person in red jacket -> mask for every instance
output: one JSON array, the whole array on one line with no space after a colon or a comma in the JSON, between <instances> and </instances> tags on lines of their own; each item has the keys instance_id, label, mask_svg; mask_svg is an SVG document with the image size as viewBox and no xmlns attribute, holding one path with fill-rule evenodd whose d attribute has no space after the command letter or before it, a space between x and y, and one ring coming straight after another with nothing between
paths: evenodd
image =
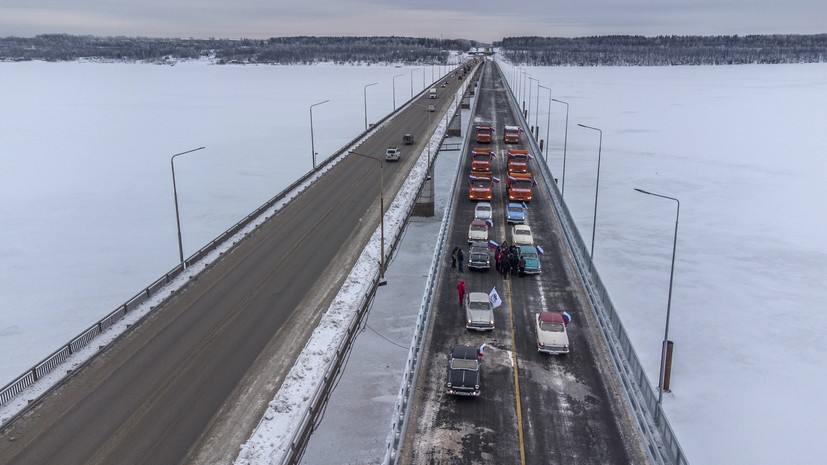
<instances>
[{"instance_id":1,"label":"person in red jacket","mask_svg":"<svg viewBox=\"0 0 827 465\"><path fill-rule=\"evenodd\" d=\"M462 306L464 300L465 294L465 287L464 280L460 280L458 285L457 288L458 293L459 305Z\"/></svg>"}]
</instances>

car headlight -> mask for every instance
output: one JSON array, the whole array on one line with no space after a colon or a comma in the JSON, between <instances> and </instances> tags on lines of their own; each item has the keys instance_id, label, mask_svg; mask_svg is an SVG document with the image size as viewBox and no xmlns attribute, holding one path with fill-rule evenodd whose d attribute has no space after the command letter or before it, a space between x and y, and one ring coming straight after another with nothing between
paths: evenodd
<instances>
[{"instance_id":1,"label":"car headlight","mask_svg":"<svg viewBox=\"0 0 827 465\"><path fill-rule=\"evenodd\" d=\"M451 388L452 387L452 383L450 382L448 382L447 385L448 388Z\"/></svg>"},{"instance_id":2,"label":"car headlight","mask_svg":"<svg viewBox=\"0 0 827 465\"><path fill-rule=\"evenodd\" d=\"M468 319L467 322L467 324L470 324L468 325L472 324L472 320L470 319Z\"/></svg>"},{"instance_id":3,"label":"car headlight","mask_svg":"<svg viewBox=\"0 0 827 465\"><path fill-rule=\"evenodd\" d=\"M494 323L494 320L490 320L490 323L493 327Z\"/></svg>"},{"instance_id":4,"label":"car headlight","mask_svg":"<svg viewBox=\"0 0 827 465\"><path fill-rule=\"evenodd\" d=\"M480 385L478 383L476 386L475 384L475 389L478 390L480 389Z\"/></svg>"},{"instance_id":5,"label":"car headlight","mask_svg":"<svg viewBox=\"0 0 827 465\"><path fill-rule=\"evenodd\" d=\"M544 347L545 346L544 342L538 342L538 344L540 347Z\"/></svg>"}]
</instances>

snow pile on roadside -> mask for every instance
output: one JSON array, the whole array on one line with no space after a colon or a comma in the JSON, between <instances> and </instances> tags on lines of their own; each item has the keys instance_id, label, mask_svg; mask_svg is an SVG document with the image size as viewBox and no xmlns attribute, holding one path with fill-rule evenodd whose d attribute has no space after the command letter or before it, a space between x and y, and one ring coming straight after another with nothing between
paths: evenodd
<instances>
[{"instance_id":1,"label":"snow pile on roadside","mask_svg":"<svg viewBox=\"0 0 827 465\"><path fill-rule=\"evenodd\" d=\"M314 399L332 364L338 348L362 305L378 272L381 243L381 232L377 228L341 289L300 355L248 441L243 446L234 464L239 465L250 465L282 463L307 416ZM420 154L415 166L385 215L386 242L391 244L402 231L411 204L415 202L419 187L427 173L428 151L427 146ZM429 143L434 151L438 150L439 143L447 126L446 121L442 119ZM448 113L455 111L456 101Z\"/></svg>"}]
</instances>

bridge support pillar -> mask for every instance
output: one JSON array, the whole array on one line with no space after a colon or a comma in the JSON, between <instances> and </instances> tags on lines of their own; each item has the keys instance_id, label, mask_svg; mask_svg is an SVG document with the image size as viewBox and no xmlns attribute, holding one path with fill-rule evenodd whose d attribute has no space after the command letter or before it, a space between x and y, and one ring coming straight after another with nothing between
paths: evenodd
<instances>
[{"instance_id":1,"label":"bridge support pillar","mask_svg":"<svg viewBox=\"0 0 827 465\"><path fill-rule=\"evenodd\" d=\"M448 127L446 131L446 137L461 137L461 118L458 117L458 114L454 114L451 119L449 123Z\"/></svg>"},{"instance_id":2,"label":"bridge support pillar","mask_svg":"<svg viewBox=\"0 0 827 465\"><path fill-rule=\"evenodd\" d=\"M435 195L433 175L431 175L425 180L415 204L412 214L419 217L431 217L435 214L434 209Z\"/></svg>"}]
</instances>

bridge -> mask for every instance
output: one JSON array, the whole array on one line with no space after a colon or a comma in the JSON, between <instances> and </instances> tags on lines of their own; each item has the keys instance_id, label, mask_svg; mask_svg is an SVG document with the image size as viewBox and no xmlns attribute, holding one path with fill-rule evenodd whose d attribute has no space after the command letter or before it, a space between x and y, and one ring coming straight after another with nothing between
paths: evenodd
<instances>
[{"instance_id":1,"label":"bridge","mask_svg":"<svg viewBox=\"0 0 827 465\"><path fill-rule=\"evenodd\" d=\"M268 411L268 403L289 382L290 369L349 281L352 269L367 263L357 313L345 326L355 327L382 279L384 262L400 237L389 228L385 236L386 199L394 199L414 181L427 204L428 180L421 170L433 161L426 147L437 128L447 129L442 119L422 118L423 108L432 103L450 119L467 94L459 89L476 88L475 113L496 127L523 122L497 66L485 60L464 81L449 77L440 99L428 99L425 92L324 163L294 188L301 188L301 194L274 199L265 219L127 331L4 425L0 437L0 463L229 463ZM653 426L651 405L637 400L644 380L624 375L590 291L560 212L560 204L550 172L536 157L532 169L540 182L529 210L529 224L546 252L540 277L503 280L492 273L463 273L469 290L499 289L505 303L497 310L494 334L468 334L456 304L456 270L442 270L433 291L423 333L395 423L386 463L686 463L668 426ZM483 395L473 400L445 397L444 384L448 348L460 342L477 345L486 342ZM532 316L543 309L568 311L575 318L570 328L573 352L560 359L537 353ZM334 351L329 372L319 384L304 416L275 463L296 463L312 427L314 410L320 404L353 335L348 329ZM464 243L474 207L467 201L468 162L454 184L454 200L442 252ZM403 133L423 135L406 153L397 164L383 162L385 147L399 144ZM503 216L503 188L495 192L493 237L510 239ZM205 251L187 260L192 268L211 251ZM387 203L408 216L416 206L396 206ZM375 231L381 230L380 250L373 249ZM505 145L495 140L490 147L500 153ZM495 168L505 180L502 158ZM533 141L525 147L539 154Z\"/></svg>"}]
</instances>

